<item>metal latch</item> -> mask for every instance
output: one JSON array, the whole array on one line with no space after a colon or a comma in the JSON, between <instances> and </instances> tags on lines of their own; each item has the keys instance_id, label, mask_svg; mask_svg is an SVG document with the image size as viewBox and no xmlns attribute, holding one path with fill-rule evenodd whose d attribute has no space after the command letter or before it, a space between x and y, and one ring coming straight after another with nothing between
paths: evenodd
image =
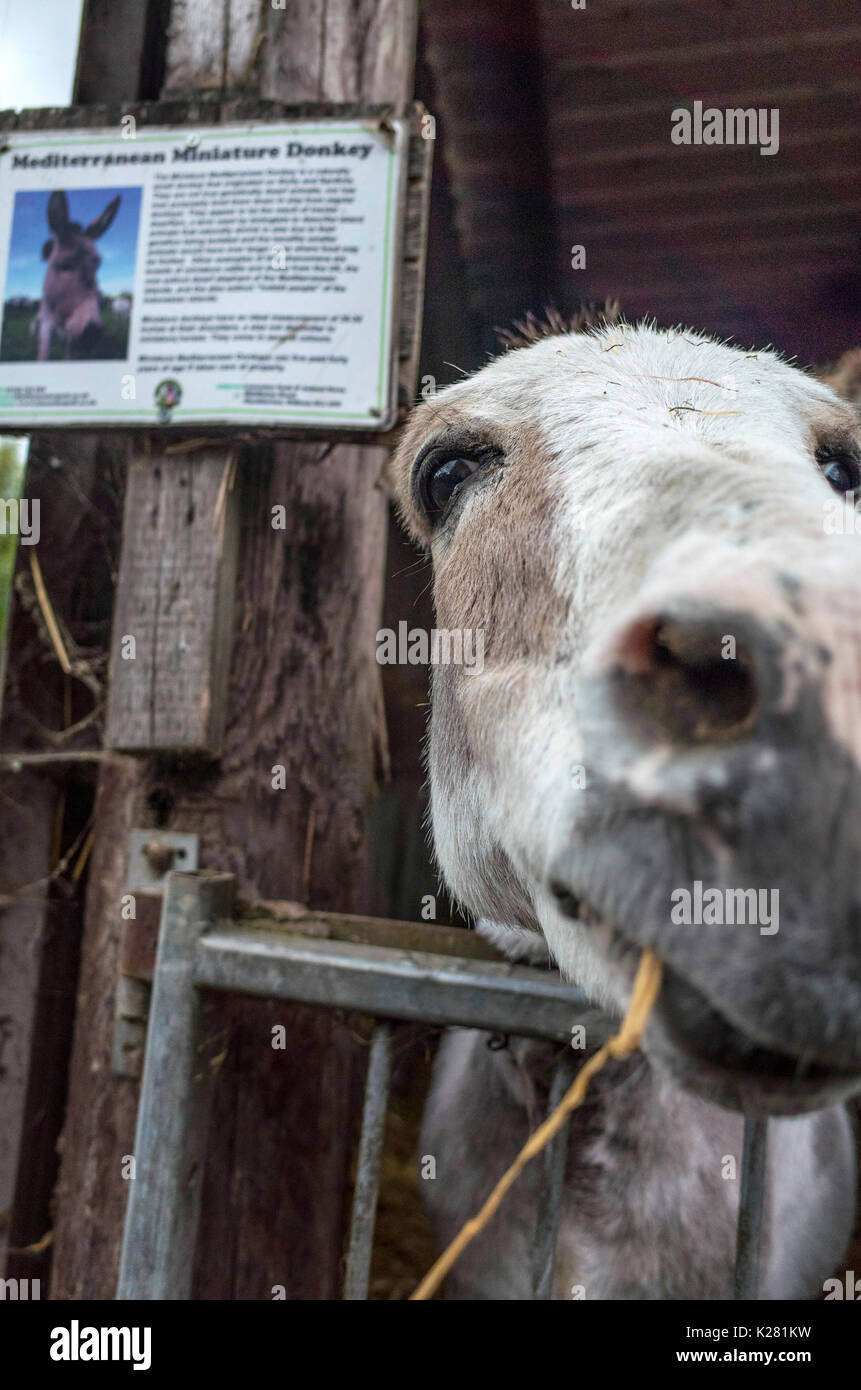
<instances>
[{"instance_id":1,"label":"metal latch","mask_svg":"<svg viewBox=\"0 0 861 1390\"><path fill-rule=\"evenodd\" d=\"M112 1048L112 1071L114 1075L136 1078L141 1076L163 893L167 875L173 869L192 872L198 869L199 835L187 833L135 829L129 834L129 864L127 888L121 903L122 927Z\"/></svg>"}]
</instances>

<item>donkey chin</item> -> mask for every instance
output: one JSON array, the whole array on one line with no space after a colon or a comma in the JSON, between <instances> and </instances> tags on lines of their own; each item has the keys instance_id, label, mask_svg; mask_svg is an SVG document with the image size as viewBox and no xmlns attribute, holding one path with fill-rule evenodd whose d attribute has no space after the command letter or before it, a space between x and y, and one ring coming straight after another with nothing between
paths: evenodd
<instances>
[{"instance_id":1,"label":"donkey chin","mask_svg":"<svg viewBox=\"0 0 861 1390\"><path fill-rule=\"evenodd\" d=\"M861 772L858 761L861 648L850 612L854 600L843 569L843 597L828 584L786 588L776 567L735 561L735 580L728 585L726 558L699 542L699 591L679 600L672 555L609 639L599 640L585 655L578 695L581 737L590 754L590 785L577 795L562 842L551 847L544 878L557 912L544 931L564 963L564 932L583 931L619 1008L625 1002L640 949L651 946L664 962L663 986L642 1043L648 1056L687 1090L725 1108L750 1113L792 1115L829 1105L861 1090ZM710 600L709 570L723 574L720 605ZM732 633L732 660L720 653Z\"/></svg>"}]
</instances>

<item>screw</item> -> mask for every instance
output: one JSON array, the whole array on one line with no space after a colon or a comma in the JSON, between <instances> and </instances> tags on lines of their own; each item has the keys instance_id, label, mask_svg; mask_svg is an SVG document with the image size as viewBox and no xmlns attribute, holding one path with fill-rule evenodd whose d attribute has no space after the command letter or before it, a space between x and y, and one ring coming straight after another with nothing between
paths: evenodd
<instances>
[{"instance_id":1,"label":"screw","mask_svg":"<svg viewBox=\"0 0 861 1390\"><path fill-rule=\"evenodd\" d=\"M175 850L170 846L157 841L151 841L144 848L144 856L148 864L154 873L162 875L166 874L172 866L175 854Z\"/></svg>"}]
</instances>

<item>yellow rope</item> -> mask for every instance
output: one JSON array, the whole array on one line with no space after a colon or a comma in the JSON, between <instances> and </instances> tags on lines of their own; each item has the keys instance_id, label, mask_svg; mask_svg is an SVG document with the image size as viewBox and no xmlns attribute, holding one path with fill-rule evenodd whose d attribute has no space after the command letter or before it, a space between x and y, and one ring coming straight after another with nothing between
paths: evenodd
<instances>
[{"instance_id":1,"label":"yellow rope","mask_svg":"<svg viewBox=\"0 0 861 1390\"><path fill-rule=\"evenodd\" d=\"M435 1263L412 1295L410 1301L427 1300L432 1296L464 1250L486 1225L497 1210L507 1192L530 1160L534 1158L561 1129L571 1112L583 1102L591 1079L611 1057L623 1057L638 1049L645 1026L658 994L661 982L661 961L651 949L646 949L641 957L627 1012L619 1030L581 1069L557 1107L530 1137L513 1163L499 1181L476 1216L469 1220Z\"/></svg>"}]
</instances>

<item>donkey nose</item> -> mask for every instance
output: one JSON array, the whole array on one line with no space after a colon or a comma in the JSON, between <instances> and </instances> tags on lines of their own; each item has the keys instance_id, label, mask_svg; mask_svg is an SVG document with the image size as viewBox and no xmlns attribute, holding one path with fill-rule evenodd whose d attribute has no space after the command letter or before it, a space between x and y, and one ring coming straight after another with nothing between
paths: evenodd
<instances>
[{"instance_id":1,"label":"donkey nose","mask_svg":"<svg viewBox=\"0 0 861 1390\"><path fill-rule=\"evenodd\" d=\"M764 631L751 616L700 608L690 611L659 608L629 621L605 646L600 663L608 680L611 711L634 735L676 743L716 742L744 738L750 733L762 702L769 699L779 684L778 657Z\"/></svg>"}]
</instances>

